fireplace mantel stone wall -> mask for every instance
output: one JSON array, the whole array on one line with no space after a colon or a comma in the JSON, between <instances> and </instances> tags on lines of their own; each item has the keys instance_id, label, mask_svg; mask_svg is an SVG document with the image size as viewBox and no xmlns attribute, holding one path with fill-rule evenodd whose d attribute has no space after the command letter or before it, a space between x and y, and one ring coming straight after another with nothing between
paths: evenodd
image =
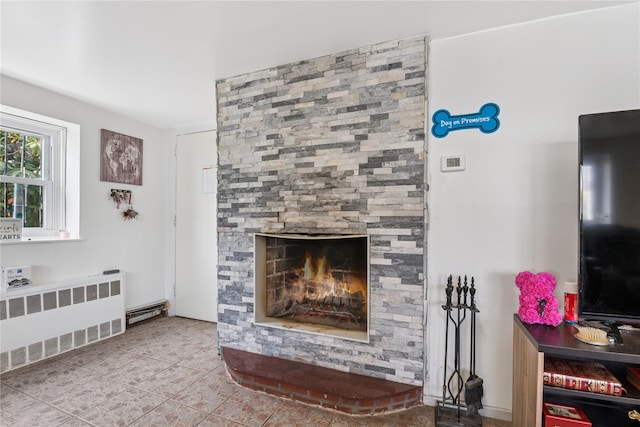
<instances>
[{"instance_id":1,"label":"fireplace mantel stone wall","mask_svg":"<svg viewBox=\"0 0 640 427\"><path fill-rule=\"evenodd\" d=\"M424 316L426 244L425 126L426 40L422 37L369 46L217 81L218 122L218 318L219 343L223 346L421 386L424 378ZM254 278L253 237L257 233L365 234L370 235L370 341L365 343L260 326L254 323Z\"/></svg>"}]
</instances>

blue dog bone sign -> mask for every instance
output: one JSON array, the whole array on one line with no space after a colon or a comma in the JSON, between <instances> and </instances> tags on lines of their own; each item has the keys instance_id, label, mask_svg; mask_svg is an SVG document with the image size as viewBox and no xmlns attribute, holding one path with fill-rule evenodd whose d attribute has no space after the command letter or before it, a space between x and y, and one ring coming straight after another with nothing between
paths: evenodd
<instances>
[{"instance_id":1,"label":"blue dog bone sign","mask_svg":"<svg viewBox=\"0 0 640 427\"><path fill-rule=\"evenodd\" d=\"M466 129L477 128L484 133L491 133L496 131L500 127L500 122L497 117L500 111L499 105L493 103L487 103L482 106L479 112L461 115L453 116L446 110L442 109L435 112L432 117L433 124L432 129L432 133L435 137L440 138L447 136L450 131Z\"/></svg>"}]
</instances>

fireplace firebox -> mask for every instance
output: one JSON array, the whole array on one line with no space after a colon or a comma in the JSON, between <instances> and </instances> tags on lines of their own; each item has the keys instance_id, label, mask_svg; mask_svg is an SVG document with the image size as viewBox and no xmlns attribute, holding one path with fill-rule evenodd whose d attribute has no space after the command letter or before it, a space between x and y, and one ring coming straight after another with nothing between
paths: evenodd
<instances>
[{"instance_id":1,"label":"fireplace firebox","mask_svg":"<svg viewBox=\"0 0 640 427\"><path fill-rule=\"evenodd\" d=\"M367 236L355 235L328 236L308 235L281 235L255 234L256 323L272 327L278 327L334 336L368 342L369 320L369 241Z\"/></svg>"}]
</instances>

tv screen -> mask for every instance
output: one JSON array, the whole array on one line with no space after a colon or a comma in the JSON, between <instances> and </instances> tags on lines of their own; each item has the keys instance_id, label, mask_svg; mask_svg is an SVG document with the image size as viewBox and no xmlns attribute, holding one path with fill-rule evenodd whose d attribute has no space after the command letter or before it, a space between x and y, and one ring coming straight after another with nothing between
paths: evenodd
<instances>
[{"instance_id":1,"label":"tv screen","mask_svg":"<svg viewBox=\"0 0 640 427\"><path fill-rule=\"evenodd\" d=\"M581 318L628 322L640 322L640 110L583 115L579 117L580 199L579 310Z\"/></svg>"}]
</instances>

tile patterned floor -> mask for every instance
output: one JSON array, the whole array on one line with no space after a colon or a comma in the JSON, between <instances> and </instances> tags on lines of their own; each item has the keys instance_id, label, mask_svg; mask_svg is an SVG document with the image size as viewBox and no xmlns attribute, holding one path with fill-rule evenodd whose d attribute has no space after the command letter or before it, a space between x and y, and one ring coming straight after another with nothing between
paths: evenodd
<instances>
[{"instance_id":1,"label":"tile patterned floor","mask_svg":"<svg viewBox=\"0 0 640 427\"><path fill-rule=\"evenodd\" d=\"M241 387L230 379L217 352L216 324L175 317L163 317L129 328L125 334L4 374L0 378L0 427L149 426L249 427L328 426L335 427L368 426L434 426L432 407L418 407L399 413L370 417L354 417L284 400ZM511 423L485 418L484 427L510 427Z\"/></svg>"}]
</instances>

